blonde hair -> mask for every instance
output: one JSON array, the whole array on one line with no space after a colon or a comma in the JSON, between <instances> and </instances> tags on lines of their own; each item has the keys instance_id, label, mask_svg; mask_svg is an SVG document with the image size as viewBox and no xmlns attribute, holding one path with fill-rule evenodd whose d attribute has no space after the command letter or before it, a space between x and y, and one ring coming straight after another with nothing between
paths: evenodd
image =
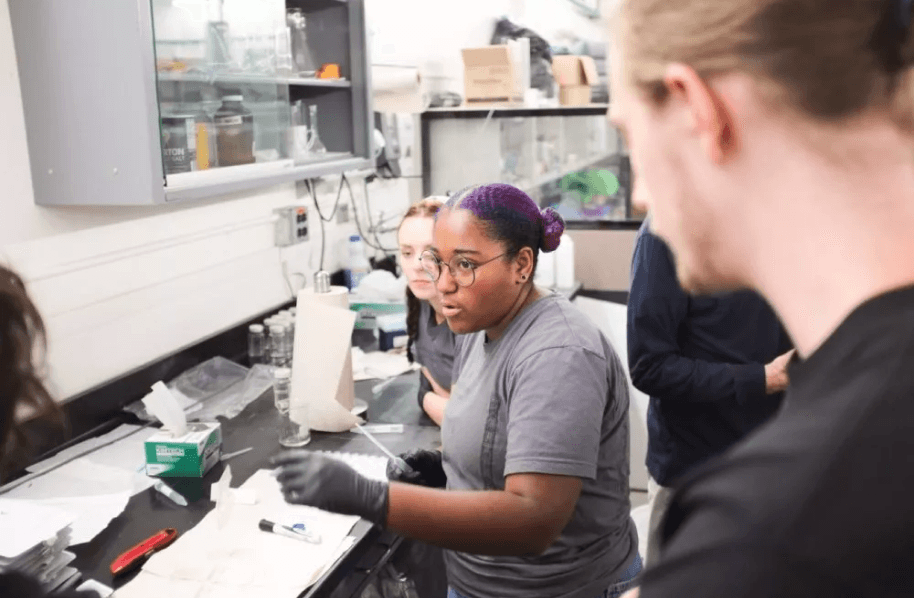
<instances>
[{"instance_id":1,"label":"blonde hair","mask_svg":"<svg viewBox=\"0 0 914 598\"><path fill-rule=\"evenodd\" d=\"M413 217L434 217L447 200L447 197L437 196L430 196L411 205L406 212L401 220L400 225L407 219Z\"/></svg>"},{"instance_id":2,"label":"blonde hair","mask_svg":"<svg viewBox=\"0 0 914 598\"><path fill-rule=\"evenodd\" d=\"M406 292L407 314L407 332L408 336L407 349L407 357L410 363L414 362L412 347L418 335L421 302L407 286ZM417 217L435 217L447 199L446 197L431 196L411 205L400 222L400 227L408 218Z\"/></svg>"},{"instance_id":3,"label":"blonde hair","mask_svg":"<svg viewBox=\"0 0 914 598\"><path fill-rule=\"evenodd\" d=\"M761 83L769 101L818 120L835 123L871 110L884 110L902 130L914 133L914 35L910 35L910 3L903 0L622 0L617 23L622 42L626 76L657 103L665 102L668 91L662 82L665 66L676 61L687 64L705 79L729 72L745 72Z\"/></svg>"}]
</instances>

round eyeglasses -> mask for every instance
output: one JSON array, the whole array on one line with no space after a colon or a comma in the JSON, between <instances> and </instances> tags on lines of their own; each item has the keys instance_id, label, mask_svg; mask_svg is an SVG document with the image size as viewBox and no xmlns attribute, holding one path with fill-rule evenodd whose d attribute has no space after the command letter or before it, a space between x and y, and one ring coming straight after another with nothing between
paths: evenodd
<instances>
[{"instance_id":1,"label":"round eyeglasses","mask_svg":"<svg viewBox=\"0 0 914 598\"><path fill-rule=\"evenodd\" d=\"M475 270L499 258L504 257L507 252L480 263L474 263L464 256L456 255L448 262L443 262L433 252L426 250L420 256L420 264L433 282L438 282L444 266L450 271L450 275L458 286L463 287L471 286L475 281Z\"/></svg>"}]
</instances>

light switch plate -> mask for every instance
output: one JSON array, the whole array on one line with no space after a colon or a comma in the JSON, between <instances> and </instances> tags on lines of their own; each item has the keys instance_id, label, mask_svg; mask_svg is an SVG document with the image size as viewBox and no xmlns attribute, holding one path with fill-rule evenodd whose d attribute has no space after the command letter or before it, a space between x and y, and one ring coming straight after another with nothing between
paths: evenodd
<instances>
[{"instance_id":1,"label":"light switch plate","mask_svg":"<svg viewBox=\"0 0 914 598\"><path fill-rule=\"evenodd\" d=\"M309 237L308 226L308 211L306 206L288 206L281 208L274 209L274 213L278 216L275 226L275 244L280 247L289 246L307 241Z\"/></svg>"}]
</instances>

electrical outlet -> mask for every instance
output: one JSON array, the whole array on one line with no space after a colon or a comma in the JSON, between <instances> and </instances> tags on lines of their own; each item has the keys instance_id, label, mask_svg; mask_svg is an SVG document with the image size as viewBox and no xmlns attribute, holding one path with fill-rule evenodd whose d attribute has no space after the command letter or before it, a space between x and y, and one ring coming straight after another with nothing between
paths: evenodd
<instances>
[{"instance_id":1,"label":"electrical outlet","mask_svg":"<svg viewBox=\"0 0 914 598\"><path fill-rule=\"evenodd\" d=\"M343 224L348 223L350 219L349 214L349 205L340 203L337 208L337 216L336 220L338 224Z\"/></svg>"},{"instance_id":2,"label":"electrical outlet","mask_svg":"<svg viewBox=\"0 0 914 598\"><path fill-rule=\"evenodd\" d=\"M307 241L309 237L308 228L308 214L306 206L287 206L289 207L278 208L273 211L278 217L275 226L275 244L280 247L289 246Z\"/></svg>"}]
</instances>

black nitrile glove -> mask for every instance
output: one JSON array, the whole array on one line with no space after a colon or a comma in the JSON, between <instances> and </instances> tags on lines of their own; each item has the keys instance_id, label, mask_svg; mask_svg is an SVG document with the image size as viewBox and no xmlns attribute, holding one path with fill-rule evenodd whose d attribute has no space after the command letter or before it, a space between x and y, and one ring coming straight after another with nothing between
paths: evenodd
<instances>
[{"instance_id":1,"label":"black nitrile glove","mask_svg":"<svg viewBox=\"0 0 914 598\"><path fill-rule=\"evenodd\" d=\"M446 488L447 479L442 464L442 452L435 450L424 450L420 449L401 454L400 457L413 471L404 472L392 461L388 461L387 472L388 479L407 483L435 488Z\"/></svg>"},{"instance_id":2,"label":"black nitrile glove","mask_svg":"<svg viewBox=\"0 0 914 598\"><path fill-rule=\"evenodd\" d=\"M350 515L357 515L383 527L386 523L389 503L388 486L386 482L366 478L342 461L308 451L298 450L281 453L270 461L280 468L276 477L280 483L285 500L290 503L311 506L327 511Z\"/></svg>"}]
</instances>

